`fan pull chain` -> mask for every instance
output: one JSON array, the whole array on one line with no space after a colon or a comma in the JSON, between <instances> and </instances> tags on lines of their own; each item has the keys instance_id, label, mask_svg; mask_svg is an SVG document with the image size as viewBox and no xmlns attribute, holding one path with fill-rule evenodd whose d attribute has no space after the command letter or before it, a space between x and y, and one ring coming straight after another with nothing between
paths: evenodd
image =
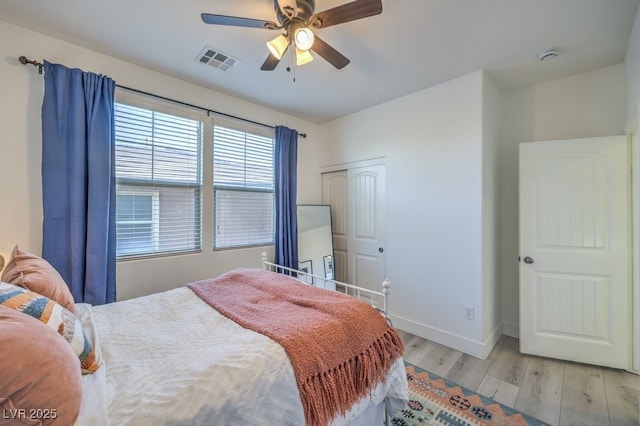
<instances>
[{"instance_id":1,"label":"fan pull chain","mask_svg":"<svg viewBox=\"0 0 640 426\"><path fill-rule=\"evenodd\" d=\"M286 67L287 72L291 72L292 68L292 59L294 56L292 49L289 49L289 53L290 52L287 56L288 56L287 61L288 59L288 64L287 69ZM295 84L296 80L296 66L293 66L293 81Z\"/></svg>"}]
</instances>

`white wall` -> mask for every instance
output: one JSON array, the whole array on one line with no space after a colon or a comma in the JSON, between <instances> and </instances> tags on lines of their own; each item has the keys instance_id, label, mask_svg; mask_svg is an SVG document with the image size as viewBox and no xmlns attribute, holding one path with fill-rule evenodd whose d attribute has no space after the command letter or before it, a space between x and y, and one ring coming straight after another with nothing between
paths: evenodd
<instances>
[{"instance_id":1,"label":"white wall","mask_svg":"<svg viewBox=\"0 0 640 426\"><path fill-rule=\"evenodd\" d=\"M633 29L628 42L627 50L625 59L626 75L626 105L627 109L626 114L626 128L636 126L638 122L640 98L640 8L636 15Z\"/></svg>"},{"instance_id":2,"label":"white wall","mask_svg":"<svg viewBox=\"0 0 640 426\"><path fill-rule=\"evenodd\" d=\"M386 234L387 274L393 284L389 310L397 327L479 356L484 356L486 337L483 332L483 257L481 241L482 235L482 179L483 97L484 73L478 72L429 89L412 94L336 120L323 125L325 150L322 163L326 165L345 163L379 157L386 158ZM475 306L476 319L471 321L464 319L464 305Z\"/></svg>"},{"instance_id":3,"label":"white wall","mask_svg":"<svg viewBox=\"0 0 640 426\"><path fill-rule=\"evenodd\" d=\"M482 334L485 339L485 347L489 349L502 333L501 316L500 258L499 258L501 238L500 231L500 212L499 208L500 192L500 171L498 167L498 147L499 127L501 116L501 94L492 80L488 75L484 73L482 117L483 122L482 153L483 168L482 173L482 265L483 269L482 278L482 296L483 302L481 314L482 322Z\"/></svg>"},{"instance_id":4,"label":"white wall","mask_svg":"<svg viewBox=\"0 0 640 426\"><path fill-rule=\"evenodd\" d=\"M391 304L391 314L407 316L396 323L401 328L454 347L488 348L499 331L517 338L519 317L518 262L518 143L529 141L603 136L624 134L625 112L625 66L618 65L500 94L486 74L476 73L322 125L325 139L331 148L323 151L322 164L330 165L378 157L387 158L388 275L394 283ZM477 321L470 323L462 318L463 305L475 305ZM482 246L482 253L474 251Z\"/></svg>"},{"instance_id":5,"label":"white wall","mask_svg":"<svg viewBox=\"0 0 640 426\"><path fill-rule=\"evenodd\" d=\"M610 67L503 93L502 131L500 136L499 163L501 186L501 273L503 334L518 337L519 319L519 283L517 258L519 254L518 229L518 145L523 142L617 135L625 134L625 68L622 63Z\"/></svg>"},{"instance_id":6,"label":"white wall","mask_svg":"<svg viewBox=\"0 0 640 426\"><path fill-rule=\"evenodd\" d=\"M309 134L307 139L299 139L299 193L304 194L300 201L310 203L321 199L321 179L318 170L317 136L318 126L309 122L265 108L108 56L19 27L0 20L0 58L0 92L3 100L0 104L0 126L2 130L0 158L0 178L3 204L0 210L0 252L6 259L15 243L37 254L41 252L42 233L41 228L42 214L40 162L41 158L41 131L40 110L43 93L43 78L34 67L21 65L16 58L21 55L38 60L46 59L50 61L110 76L119 84L272 125L281 124ZM159 259L119 262L117 269L118 298L123 299L179 286L188 282L217 275L239 266L259 266L262 248L215 252L208 248L210 242L203 241L203 253Z\"/></svg>"}]
</instances>

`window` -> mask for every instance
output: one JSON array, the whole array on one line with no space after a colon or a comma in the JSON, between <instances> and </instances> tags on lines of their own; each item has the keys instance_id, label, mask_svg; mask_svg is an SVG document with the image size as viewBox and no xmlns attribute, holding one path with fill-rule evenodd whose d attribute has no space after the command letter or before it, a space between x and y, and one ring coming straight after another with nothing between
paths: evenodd
<instances>
[{"instance_id":1,"label":"window","mask_svg":"<svg viewBox=\"0 0 640 426\"><path fill-rule=\"evenodd\" d=\"M116 203L117 259L193 252L202 250L203 246L218 250L274 244L274 129L233 120L213 118L200 111L124 91L118 91L115 109L116 156Z\"/></svg>"},{"instance_id":2,"label":"window","mask_svg":"<svg viewBox=\"0 0 640 426\"><path fill-rule=\"evenodd\" d=\"M115 110L116 166L116 199L117 257L121 257L192 251L201 249L201 161L204 122L168 113L116 102Z\"/></svg>"},{"instance_id":3,"label":"window","mask_svg":"<svg viewBox=\"0 0 640 426\"><path fill-rule=\"evenodd\" d=\"M117 211L116 215L117 219L117 252L121 255L125 255L136 254L148 251L151 247L153 252L158 249L159 235L158 200L159 192L154 190L144 191L130 191L122 189L117 194L116 207Z\"/></svg>"},{"instance_id":4,"label":"window","mask_svg":"<svg viewBox=\"0 0 640 426\"><path fill-rule=\"evenodd\" d=\"M274 180L273 163L274 138L216 125L214 129L213 175L214 191L214 249L220 249L253 245L274 244Z\"/></svg>"}]
</instances>

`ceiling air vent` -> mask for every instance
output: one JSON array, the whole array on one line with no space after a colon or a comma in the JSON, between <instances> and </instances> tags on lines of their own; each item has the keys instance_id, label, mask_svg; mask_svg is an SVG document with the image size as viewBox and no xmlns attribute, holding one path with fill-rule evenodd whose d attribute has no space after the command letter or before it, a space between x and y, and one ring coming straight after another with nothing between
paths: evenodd
<instances>
[{"instance_id":1,"label":"ceiling air vent","mask_svg":"<svg viewBox=\"0 0 640 426\"><path fill-rule=\"evenodd\" d=\"M226 72L230 68L237 64L239 60L217 50L210 47L206 46L195 59L197 63L198 62L212 66Z\"/></svg>"}]
</instances>

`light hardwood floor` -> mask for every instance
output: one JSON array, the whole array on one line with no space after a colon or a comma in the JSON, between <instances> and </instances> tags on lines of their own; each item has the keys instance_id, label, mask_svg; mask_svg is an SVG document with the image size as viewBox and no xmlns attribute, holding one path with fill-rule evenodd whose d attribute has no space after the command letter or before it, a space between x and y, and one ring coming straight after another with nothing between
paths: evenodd
<instances>
[{"instance_id":1,"label":"light hardwood floor","mask_svg":"<svg viewBox=\"0 0 640 426\"><path fill-rule=\"evenodd\" d=\"M623 371L521 354L518 339L503 335L486 360L482 360L399 330L405 345L404 360L443 377L552 425L587 425L600 426L639 425L638 403L640 382L637 375Z\"/></svg>"}]
</instances>

